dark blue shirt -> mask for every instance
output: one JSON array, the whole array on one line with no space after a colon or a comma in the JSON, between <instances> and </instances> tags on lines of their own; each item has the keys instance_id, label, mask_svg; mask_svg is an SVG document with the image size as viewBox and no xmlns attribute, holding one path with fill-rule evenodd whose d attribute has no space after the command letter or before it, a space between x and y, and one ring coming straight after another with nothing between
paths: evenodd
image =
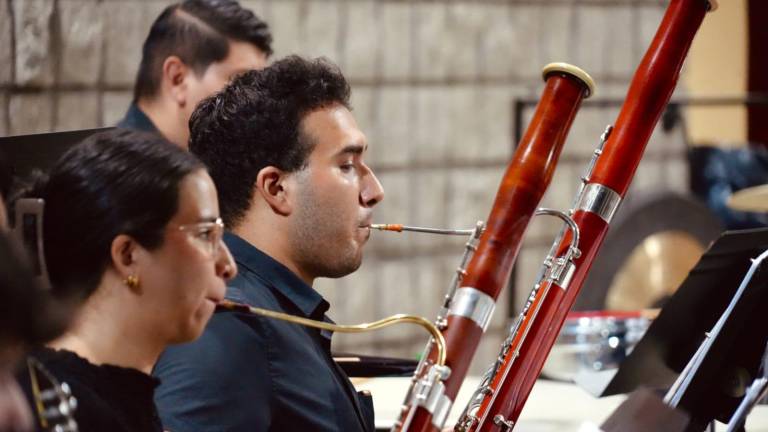
<instances>
[{"instance_id":1,"label":"dark blue shirt","mask_svg":"<svg viewBox=\"0 0 768 432\"><path fill-rule=\"evenodd\" d=\"M169 348L160 358L153 374L161 380L155 399L164 427L173 432L215 431L238 432L275 431L373 431L373 409L371 397L356 393L348 378L333 360L330 351L331 334L282 321L226 311L215 313L198 341ZM325 314L329 306L322 296L285 267L237 236L227 233L224 240L237 262L239 273L227 289L227 298L237 302L318 320L328 320Z\"/></svg>"},{"instance_id":2,"label":"dark blue shirt","mask_svg":"<svg viewBox=\"0 0 768 432\"><path fill-rule=\"evenodd\" d=\"M136 130L147 132L152 132L159 133L158 129L145 113L134 103L132 103L129 108L124 117L116 126L117 128Z\"/></svg>"}]
</instances>

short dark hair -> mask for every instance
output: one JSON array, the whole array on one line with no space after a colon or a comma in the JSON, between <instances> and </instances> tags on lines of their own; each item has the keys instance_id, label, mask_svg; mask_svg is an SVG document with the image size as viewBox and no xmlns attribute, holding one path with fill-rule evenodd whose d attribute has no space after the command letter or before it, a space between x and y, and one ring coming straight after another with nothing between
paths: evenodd
<instances>
[{"instance_id":1,"label":"short dark hair","mask_svg":"<svg viewBox=\"0 0 768 432\"><path fill-rule=\"evenodd\" d=\"M314 144L300 131L301 122L305 115L314 110L337 103L349 107L350 87L339 68L325 59L306 60L296 56L289 56L262 70L245 72L220 92L202 101L194 112L190 120L190 150L206 164L218 191L221 216L230 229L236 226L250 207L253 190L258 172L265 167L273 166L287 172L292 172L304 167Z\"/></svg>"},{"instance_id":2,"label":"short dark hair","mask_svg":"<svg viewBox=\"0 0 768 432\"><path fill-rule=\"evenodd\" d=\"M146 248L150 250L161 246L165 227L178 210L179 184L189 174L204 167L192 154L168 142L157 134L116 129L93 135L65 152L46 176L39 176L20 196L44 199L43 236L44 254L53 292L56 297L89 296L96 288L110 261L110 250L113 239L120 234L130 235Z\"/></svg>"},{"instance_id":3,"label":"short dark hair","mask_svg":"<svg viewBox=\"0 0 768 432\"><path fill-rule=\"evenodd\" d=\"M240 6L239 2L232 0L187 0L167 7L154 22L143 45L142 58L138 71L134 91L134 101L156 95L159 89L163 63L168 56L176 55L198 75L202 74L210 64L223 60L229 53L229 39L251 43L257 47L268 56L272 54L272 38L268 25L251 11Z\"/></svg>"}]
</instances>

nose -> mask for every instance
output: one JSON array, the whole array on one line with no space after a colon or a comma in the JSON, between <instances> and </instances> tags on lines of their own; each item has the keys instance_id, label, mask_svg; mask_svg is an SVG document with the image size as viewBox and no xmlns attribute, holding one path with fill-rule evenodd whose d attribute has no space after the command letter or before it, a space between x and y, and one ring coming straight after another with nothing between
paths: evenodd
<instances>
[{"instance_id":1,"label":"nose","mask_svg":"<svg viewBox=\"0 0 768 432\"><path fill-rule=\"evenodd\" d=\"M383 187L371 169L366 167L367 172L363 177L363 185L360 196L361 204L366 207L372 207L384 199L384 192Z\"/></svg>"},{"instance_id":2,"label":"nose","mask_svg":"<svg viewBox=\"0 0 768 432\"><path fill-rule=\"evenodd\" d=\"M227 281L235 277L237 273L237 267L231 254L227 246L222 241L219 246L218 251L218 255L216 263L216 275Z\"/></svg>"}]
</instances>

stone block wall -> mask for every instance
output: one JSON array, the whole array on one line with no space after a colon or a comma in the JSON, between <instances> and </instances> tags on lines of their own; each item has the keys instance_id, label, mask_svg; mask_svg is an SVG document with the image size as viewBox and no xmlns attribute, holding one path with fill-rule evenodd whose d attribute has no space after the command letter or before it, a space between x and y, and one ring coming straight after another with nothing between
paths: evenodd
<instances>
[{"instance_id":1,"label":"stone block wall","mask_svg":"<svg viewBox=\"0 0 768 432\"><path fill-rule=\"evenodd\" d=\"M597 98L622 98L634 69L659 24L666 2L655 0L249 0L244 2L267 20L274 30L276 58L291 53L327 57L339 64L352 83L354 112L371 145L368 159L386 189L386 197L376 213L375 221L429 226L467 228L487 215L513 145L513 100L537 98L542 85L540 67L552 61L568 61L590 72L598 84ZM169 2L162 0L0 0L0 135L77 129L115 124L129 104L141 46L152 21ZM463 240L414 234L373 233L363 266L357 273L340 280L319 280L317 286L332 303L331 313L338 323L368 321L395 313L413 313L434 318L463 248ZM563 210L569 206L582 171L604 127L615 119L618 108L583 108L576 119L552 185L543 204ZM559 225L539 219L532 224L517 264L517 292L512 302L505 291L471 372L478 373L493 357L509 322L510 304L521 304ZM670 134L656 133L638 172L634 189L685 189L687 175L681 131ZM340 336L336 349L387 355L416 356L426 340L421 331L403 328L368 335Z\"/></svg>"}]
</instances>

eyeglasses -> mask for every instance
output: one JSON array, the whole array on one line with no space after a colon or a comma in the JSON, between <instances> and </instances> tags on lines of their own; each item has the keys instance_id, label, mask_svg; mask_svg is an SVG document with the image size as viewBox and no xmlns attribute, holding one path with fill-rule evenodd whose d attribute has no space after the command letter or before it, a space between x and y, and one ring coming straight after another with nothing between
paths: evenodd
<instances>
[{"instance_id":1,"label":"eyeglasses","mask_svg":"<svg viewBox=\"0 0 768 432\"><path fill-rule=\"evenodd\" d=\"M221 218L218 218L213 221L202 222L190 224L186 224L178 226L178 230L186 233L203 245L211 255L215 255L218 251L222 240L224 228L224 224Z\"/></svg>"}]
</instances>

